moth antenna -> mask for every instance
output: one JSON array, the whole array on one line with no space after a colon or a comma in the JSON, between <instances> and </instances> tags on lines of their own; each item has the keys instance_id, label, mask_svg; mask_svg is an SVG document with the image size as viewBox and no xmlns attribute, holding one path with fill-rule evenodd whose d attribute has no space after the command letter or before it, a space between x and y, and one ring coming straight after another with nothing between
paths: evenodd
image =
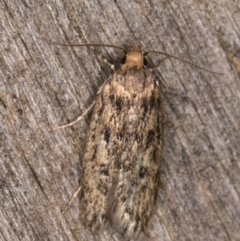
<instances>
[{"instance_id":1,"label":"moth antenna","mask_svg":"<svg viewBox=\"0 0 240 241\"><path fill-rule=\"evenodd\" d=\"M213 74L224 75L223 73L216 72L203 67L188 60L184 59L184 58L169 54L164 52L156 51L150 51L146 52L142 55L146 56L153 53L158 54L164 55L170 58L175 58L173 59L181 60L181 61L196 67L200 69L204 70Z\"/></svg>"},{"instance_id":2,"label":"moth antenna","mask_svg":"<svg viewBox=\"0 0 240 241\"><path fill-rule=\"evenodd\" d=\"M90 47L109 47L114 48L120 50L126 54L127 53L122 47L114 45L106 44L98 43L82 44L67 44L63 43L51 42L54 44L64 46L70 46L83 47L81 46Z\"/></svg>"}]
</instances>

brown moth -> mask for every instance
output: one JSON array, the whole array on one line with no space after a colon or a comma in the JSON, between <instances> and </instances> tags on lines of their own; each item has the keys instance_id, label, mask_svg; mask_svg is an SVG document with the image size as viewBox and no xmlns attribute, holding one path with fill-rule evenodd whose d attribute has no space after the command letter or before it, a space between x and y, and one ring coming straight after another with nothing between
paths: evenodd
<instances>
[{"instance_id":1,"label":"brown moth","mask_svg":"<svg viewBox=\"0 0 240 241\"><path fill-rule=\"evenodd\" d=\"M103 227L107 221L112 227L128 237L138 237L140 233L145 232L149 220L152 214L153 208L155 204L157 196L162 149L163 135L163 119L160 87L154 80L150 70L145 67L143 55L140 48L136 51L130 50L127 54L125 64L113 74L112 80L105 84L97 99L93 109L89 130L85 153L83 158L84 168L84 174L81 183L82 188L80 198L80 205L81 217L89 228L94 231Z\"/></svg>"},{"instance_id":2,"label":"brown moth","mask_svg":"<svg viewBox=\"0 0 240 241\"><path fill-rule=\"evenodd\" d=\"M210 72L218 74L218 73L208 70L189 61L166 53L154 51L143 53L140 46L134 49L131 47L127 53L125 63L114 73L112 78L106 83L98 94L95 101L85 113L91 108L93 108L83 159L83 176L81 180L80 187L73 197L75 197L79 191L81 219L84 225L94 232L104 228L107 224L120 233L127 239L132 239L136 240L145 236L148 224L153 212L156 202L159 184L159 174L162 155L163 139L163 117L161 93L161 88L158 82L154 80L151 70L144 65L144 56L153 53L162 54L166 56L178 59ZM113 45L91 44L72 45L73 46L104 46L117 48L125 52L122 48ZM69 126L80 120L82 116L75 121L59 128ZM72 202L72 198L67 206Z\"/></svg>"}]
</instances>

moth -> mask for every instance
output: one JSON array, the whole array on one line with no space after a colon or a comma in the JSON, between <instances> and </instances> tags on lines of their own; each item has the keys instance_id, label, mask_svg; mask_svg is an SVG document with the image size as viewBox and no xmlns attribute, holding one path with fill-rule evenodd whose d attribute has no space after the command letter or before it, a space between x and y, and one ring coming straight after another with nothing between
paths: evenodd
<instances>
[{"instance_id":1,"label":"moth","mask_svg":"<svg viewBox=\"0 0 240 241\"><path fill-rule=\"evenodd\" d=\"M136 47L132 47L126 52L120 47L111 45L95 44L70 45L73 46L101 46L118 48L127 54L123 64L104 85L97 95L95 102L91 105L89 109L93 108L89 128L83 159L83 175L80 183L80 187L74 196L80 191L80 212L82 223L93 232L98 231L109 225L121 234L127 239L132 239L137 240L145 235L151 217L156 203L158 192L163 143L163 122L162 97L161 86L154 78L150 70L145 64L145 57L150 54L155 53L178 59L210 72L215 73L180 57L157 51L142 52L141 46ZM72 125L75 121L67 125L59 127L61 128ZM71 199L67 206L71 203Z\"/></svg>"}]
</instances>

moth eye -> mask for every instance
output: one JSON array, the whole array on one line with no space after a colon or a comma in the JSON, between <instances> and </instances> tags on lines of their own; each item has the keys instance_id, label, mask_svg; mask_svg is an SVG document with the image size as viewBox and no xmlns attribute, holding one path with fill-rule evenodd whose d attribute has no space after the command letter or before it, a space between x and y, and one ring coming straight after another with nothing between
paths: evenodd
<instances>
[{"instance_id":1,"label":"moth eye","mask_svg":"<svg viewBox=\"0 0 240 241\"><path fill-rule=\"evenodd\" d=\"M144 58L144 66L147 66L148 64L148 60L147 62L146 58Z\"/></svg>"},{"instance_id":2,"label":"moth eye","mask_svg":"<svg viewBox=\"0 0 240 241\"><path fill-rule=\"evenodd\" d=\"M121 64L125 64L126 62L126 56L124 56L121 61Z\"/></svg>"}]
</instances>

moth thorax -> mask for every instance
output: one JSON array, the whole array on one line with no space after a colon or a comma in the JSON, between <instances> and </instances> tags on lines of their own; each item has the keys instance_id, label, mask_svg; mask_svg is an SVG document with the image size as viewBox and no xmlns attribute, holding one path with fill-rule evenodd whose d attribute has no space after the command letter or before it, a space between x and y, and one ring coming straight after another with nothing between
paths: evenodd
<instances>
[{"instance_id":1,"label":"moth thorax","mask_svg":"<svg viewBox=\"0 0 240 241\"><path fill-rule=\"evenodd\" d=\"M132 66L140 67L144 66L144 59L143 55L141 51L141 49L138 50L140 51L131 51L131 50L127 53L125 65L129 67L134 67Z\"/></svg>"}]
</instances>

